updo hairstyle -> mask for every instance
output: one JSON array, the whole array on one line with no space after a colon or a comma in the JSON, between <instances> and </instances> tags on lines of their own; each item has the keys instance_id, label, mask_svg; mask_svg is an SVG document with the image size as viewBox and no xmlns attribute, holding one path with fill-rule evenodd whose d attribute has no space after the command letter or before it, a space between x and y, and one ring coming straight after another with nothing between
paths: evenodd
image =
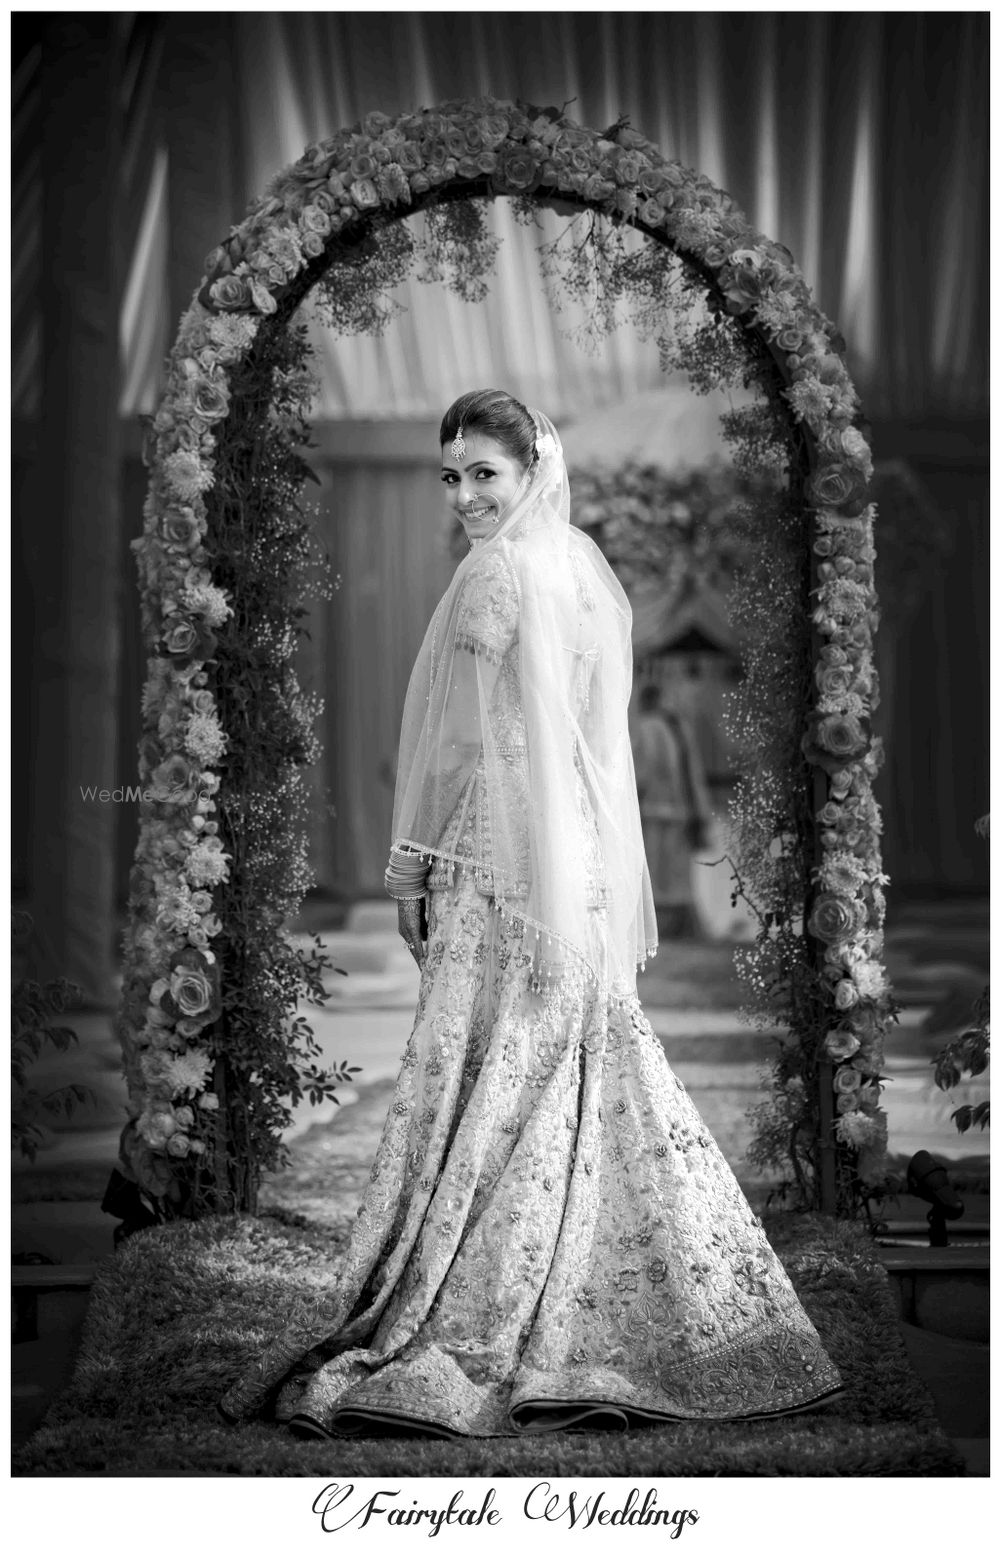
<instances>
[{"instance_id":1,"label":"updo hairstyle","mask_svg":"<svg viewBox=\"0 0 1000 1556\"><path fill-rule=\"evenodd\" d=\"M495 389L468 392L459 397L446 412L440 426L440 441L442 445L451 444L461 426L464 435L477 433L501 444L511 458L525 470L537 460L535 423L525 406L507 392Z\"/></svg>"}]
</instances>

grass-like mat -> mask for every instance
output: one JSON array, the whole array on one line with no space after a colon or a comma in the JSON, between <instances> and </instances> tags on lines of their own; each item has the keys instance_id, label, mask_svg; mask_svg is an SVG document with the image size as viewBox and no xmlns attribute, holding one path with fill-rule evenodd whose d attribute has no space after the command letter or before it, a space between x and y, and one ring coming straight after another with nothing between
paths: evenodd
<instances>
[{"instance_id":1,"label":"grass-like mat","mask_svg":"<svg viewBox=\"0 0 1000 1556\"><path fill-rule=\"evenodd\" d=\"M811 1217L775 1217L768 1229L805 1306L847 1383L847 1394L817 1413L763 1422L666 1425L628 1433L601 1432L455 1442L424 1438L382 1438L342 1442L300 1441L279 1425L256 1421L234 1429L218 1418L215 1401L280 1319L296 1287L321 1280L346 1235L347 1225L299 1225L276 1205L276 1214L258 1219L223 1218L150 1230L130 1238L99 1270L73 1381L30 1442L14 1454L13 1473L24 1476L225 1476L390 1475L395 1477L556 1476L910 1476L963 1474L963 1466L936 1421L930 1396L909 1368L885 1274L859 1229Z\"/></svg>"}]
</instances>

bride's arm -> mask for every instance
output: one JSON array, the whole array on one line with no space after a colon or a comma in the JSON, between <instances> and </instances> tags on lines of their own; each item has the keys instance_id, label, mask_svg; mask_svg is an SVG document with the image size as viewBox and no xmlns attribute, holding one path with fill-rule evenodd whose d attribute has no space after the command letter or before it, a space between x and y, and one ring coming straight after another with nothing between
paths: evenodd
<instances>
[{"instance_id":1,"label":"bride's arm","mask_svg":"<svg viewBox=\"0 0 1000 1556\"><path fill-rule=\"evenodd\" d=\"M440 758L445 769L461 766L481 747L483 738L483 710L489 708L501 664L493 656L471 648L459 647L455 652L442 725Z\"/></svg>"},{"instance_id":2,"label":"bride's arm","mask_svg":"<svg viewBox=\"0 0 1000 1556\"><path fill-rule=\"evenodd\" d=\"M438 772L445 772L465 766L474 768L482 743L482 709L489 706L500 667L484 654L463 650L456 650L441 729L441 741L436 757ZM425 961L427 936L426 881L431 861L407 849L393 849L385 877L385 890L397 901L399 933L419 966Z\"/></svg>"},{"instance_id":3,"label":"bride's arm","mask_svg":"<svg viewBox=\"0 0 1000 1556\"><path fill-rule=\"evenodd\" d=\"M483 737L483 712L489 708L503 657L515 638L519 613L517 588L511 564L503 552L495 552L480 558L463 592L457 615L451 671L442 732L442 746L454 751L457 765L479 750Z\"/></svg>"},{"instance_id":4,"label":"bride's arm","mask_svg":"<svg viewBox=\"0 0 1000 1556\"><path fill-rule=\"evenodd\" d=\"M491 704L503 656L513 640L517 623L517 593L510 567L501 554L484 560L470 580L460 603L450 658L443 708L434 732L434 741L423 751L424 777L457 800L461 791L455 787L463 771L472 779L482 746L484 714ZM426 904L426 880L431 863L419 853L405 848L392 851L385 881L387 892L398 901L400 933L419 965L423 963L427 933Z\"/></svg>"}]
</instances>

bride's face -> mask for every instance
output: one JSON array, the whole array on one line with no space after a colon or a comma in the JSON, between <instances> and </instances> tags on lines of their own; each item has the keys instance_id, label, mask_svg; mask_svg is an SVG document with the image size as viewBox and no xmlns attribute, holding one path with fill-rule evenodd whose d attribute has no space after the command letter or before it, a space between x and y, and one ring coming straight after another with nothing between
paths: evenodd
<instances>
[{"instance_id":1,"label":"bride's face","mask_svg":"<svg viewBox=\"0 0 1000 1556\"><path fill-rule=\"evenodd\" d=\"M524 475L524 467L507 453L502 444L484 435L472 431L465 435L466 451L461 463L453 457L450 442L442 446L442 465L441 478L450 510L458 515L470 541L484 538L496 529L496 521L516 493Z\"/></svg>"}]
</instances>

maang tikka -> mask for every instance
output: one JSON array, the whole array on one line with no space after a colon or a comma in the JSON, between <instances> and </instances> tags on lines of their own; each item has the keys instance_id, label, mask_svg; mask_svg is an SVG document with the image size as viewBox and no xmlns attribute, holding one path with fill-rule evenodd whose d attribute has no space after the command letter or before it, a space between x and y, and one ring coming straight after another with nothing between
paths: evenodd
<instances>
[{"instance_id":1,"label":"maang tikka","mask_svg":"<svg viewBox=\"0 0 1000 1556\"><path fill-rule=\"evenodd\" d=\"M459 462L463 461L466 453L466 443L463 436L463 429L460 424L456 435L451 445L451 452L454 459Z\"/></svg>"}]
</instances>

